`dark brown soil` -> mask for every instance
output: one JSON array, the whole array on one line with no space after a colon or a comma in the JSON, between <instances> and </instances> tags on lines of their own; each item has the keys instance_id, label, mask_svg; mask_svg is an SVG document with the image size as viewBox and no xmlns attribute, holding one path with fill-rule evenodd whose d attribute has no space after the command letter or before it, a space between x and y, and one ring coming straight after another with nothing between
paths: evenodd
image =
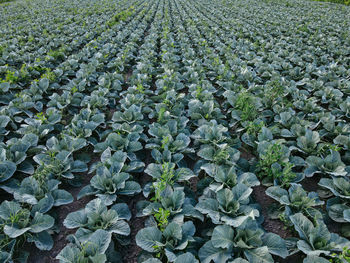
<instances>
[{"instance_id":1,"label":"dark brown soil","mask_svg":"<svg viewBox=\"0 0 350 263\"><path fill-rule=\"evenodd\" d=\"M268 210L272 205L276 205L278 203L268 196L267 196L265 192L267 187L261 185L253 188L253 195L256 201L260 204L261 208L262 215L264 216L264 221L262 225L267 232L271 232L277 234L285 239L293 237L293 233L287 228L285 226L280 220L275 219L271 219L268 215ZM302 263L304 256L300 253L298 253L283 259L279 257L274 257L276 263Z\"/></svg>"},{"instance_id":2,"label":"dark brown soil","mask_svg":"<svg viewBox=\"0 0 350 263\"><path fill-rule=\"evenodd\" d=\"M9 201L13 200L13 196L5 191L1 189L0 190L0 198L1 202L6 200Z\"/></svg>"},{"instance_id":3,"label":"dark brown soil","mask_svg":"<svg viewBox=\"0 0 350 263\"><path fill-rule=\"evenodd\" d=\"M124 73L124 82L127 83L128 83L129 79L130 81L130 77L131 77L133 72L131 68L125 75Z\"/></svg>"},{"instance_id":4,"label":"dark brown soil","mask_svg":"<svg viewBox=\"0 0 350 263\"><path fill-rule=\"evenodd\" d=\"M136 235L140 229L144 228L144 222L146 218L142 217L136 217L137 212L136 207L137 202L143 200L144 198L142 194L132 197L131 201L128 205L132 213L132 217L130 222L131 234L130 233L131 242L126 248L126 249L122 251L123 261L124 262L137 263L137 258L140 252L141 252L141 248L136 245Z\"/></svg>"},{"instance_id":5,"label":"dark brown soil","mask_svg":"<svg viewBox=\"0 0 350 263\"><path fill-rule=\"evenodd\" d=\"M199 180L199 179L198 177L194 177L190 179L189 178L189 182L191 190L195 193L197 192L197 184Z\"/></svg>"},{"instance_id":6,"label":"dark brown soil","mask_svg":"<svg viewBox=\"0 0 350 263\"><path fill-rule=\"evenodd\" d=\"M304 189L305 190L309 192L314 191L316 192L320 187L318 184L319 180L320 182L321 176L318 174L316 174L311 177L305 177L301 182L301 184Z\"/></svg>"},{"instance_id":7,"label":"dark brown soil","mask_svg":"<svg viewBox=\"0 0 350 263\"><path fill-rule=\"evenodd\" d=\"M291 255L293 256L288 256L288 257L284 259L278 258L276 256L275 260L275 263L302 263L304 258L306 257L301 253L297 253L295 254ZM317 263L316 261L315 263Z\"/></svg>"},{"instance_id":8,"label":"dark brown soil","mask_svg":"<svg viewBox=\"0 0 350 263\"><path fill-rule=\"evenodd\" d=\"M138 256L142 249L136 245L136 236L139 230L140 230L144 227L144 223L147 217L136 217L137 211L136 206L137 202L142 200L146 200L142 193L129 199L128 205L132 215L131 219L129 223L131 230L130 239L131 237L130 243L121 253L123 258L123 262L132 263L137 263ZM151 181L151 177L143 173L137 179L141 186L142 187L147 183ZM148 157L147 159L149 159L149 155Z\"/></svg>"},{"instance_id":9,"label":"dark brown soil","mask_svg":"<svg viewBox=\"0 0 350 263\"><path fill-rule=\"evenodd\" d=\"M249 161L252 159L256 158L255 157L253 154L246 149L242 147L239 150L241 154L241 158L243 158Z\"/></svg>"},{"instance_id":10,"label":"dark brown soil","mask_svg":"<svg viewBox=\"0 0 350 263\"><path fill-rule=\"evenodd\" d=\"M318 184L320 180L323 177L319 174L316 174L311 177L307 177L302 180L301 184L304 189L309 192L313 191L316 192L320 189L320 186ZM330 219L326 221L325 222L330 232L336 233L341 235L342 234L341 231L343 224L339 223L336 222ZM322 206L322 210L325 211L326 211L326 202L328 201L323 199L324 202L325 200L325 204Z\"/></svg>"},{"instance_id":11,"label":"dark brown soil","mask_svg":"<svg viewBox=\"0 0 350 263\"><path fill-rule=\"evenodd\" d=\"M41 251L37 249L34 245L29 246L28 249L30 255L28 259L28 263L58 263L59 261L55 259L61 250L66 246L68 242L65 238L69 235L75 233L76 229L68 229L64 227L63 222L67 215L72 212L79 210L85 207L86 204L94 198L90 197L85 197L77 201L77 196L81 189L85 186L89 184L93 174L86 174L88 173L82 175L82 187L74 187L68 186L64 187L67 191L71 193L74 198L74 201L68 205L57 207L54 211L57 215L57 221L59 232L53 235L54 244L53 248L49 251ZM98 158L94 157L89 165L99 160Z\"/></svg>"},{"instance_id":12,"label":"dark brown soil","mask_svg":"<svg viewBox=\"0 0 350 263\"><path fill-rule=\"evenodd\" d=\"M53 248L49 251L42 251L38 250L35 246L30 246L30 256L27 263L38 263L36 262L46 263L59 262L55 258L63 248L68 244L66 239L68 235L75 233L76 229L68 229L64 227L63 222L67 215L72 212L76 211L84 207L88 202L93 199L90 197L86 197L79 200L75 200L73 203L63 206L57 208L58 220L58 229L61 231L58 233L53 235L54 244ZM77 195L79 191L78 190L75 196Z\"/></svg>"},{"instance_id":13,"label":"dark brown soil","mask_svg":"<svg viewBox=\"0 0 350 263\"><path fill-rule=\"evenodd\" d=\"M283 238L291 237L293 236L291 232L287 229L286 230L285 226L280 220L272 219L268 216L268 208L272 205L277 203L277 202L268 196L266 195L265 190L266 192L266 187L261 185L253 188L253 195L256 201L260 204L261 208L262 215L264 216L264 221L262 225L266 231L274 233L279 235Z\"/></svg>"}]
</instances>

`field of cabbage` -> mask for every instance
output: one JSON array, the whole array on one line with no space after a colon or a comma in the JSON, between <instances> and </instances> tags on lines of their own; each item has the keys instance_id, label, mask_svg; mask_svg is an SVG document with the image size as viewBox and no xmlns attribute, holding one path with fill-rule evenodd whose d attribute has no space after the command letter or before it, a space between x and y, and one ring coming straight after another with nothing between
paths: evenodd
<instances>
[{"instance_id":1,"label":"field of cabbage","mask_svg":"<svg viewBox=\"0 0 350 263\"><path fill-rule=\"evenodd\" d=\"M0 262L60 263L168 263L289 263L350 263L350 7L335 4L294 0L41 0L19 0L0 5Z\"/></svg>"}]
</instances>

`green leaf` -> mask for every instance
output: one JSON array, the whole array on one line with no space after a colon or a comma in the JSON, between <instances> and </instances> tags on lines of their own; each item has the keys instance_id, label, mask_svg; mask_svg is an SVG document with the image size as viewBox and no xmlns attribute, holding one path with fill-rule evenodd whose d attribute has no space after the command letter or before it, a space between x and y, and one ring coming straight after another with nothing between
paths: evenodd
<instances>
[{"instance_id":1,"label":"green leaf","mask_svg":"<svg viewBox=\"0 0 350 263\"><path fill-rule=\"evenodd\" d=\"M77 197L78 200L86 196L91 195L96 193L96 191L90 184L88 185L87 185L81 189Z\"/></svg>"},{"instance_id":2,"label":"green leaf","mask_svg":"<svg viewBox=\"0 0 350 263\"><path fill-rule=\"evenodd\" d=\"M97 254L104 254L108 248L111 241L111 234L104 230L100 229L98 229L89 237L88 241L97 245Z\"/></svg>"},{"instance_id":3,"label":"green leaf","mask_svg":"<svg viewBox=\"0 0 350 263\"><path fill-rule=\"evenodd\" d=\"M328 208L328 210L329 216L330 216L332 220L337 221L335 222L345 223L347 222L344 216L345 211L347 211L350 207L344 203L340 203L332 205L331 204Z\"/></svg>"},{"instance_id":4,"label":"green leaf","mask_svg":"<svg viewBox=\"0 0 350 263\"><path fill-rule=\"evenodd\" d=\"M174 239L181 240L182 238L182 230L180 225L175 222L171 222L165 229L163 233L164 237L168 239Z\"/></svg>"},{"instance_id":5,"label":"green leaf","mask_svg":"<svg viewBox=\"0 0 350 263\"><path fill-rule=\"evenodd\" d=\"M163 262L158 259L154 258L149 258L151 259L148 259L142 263L161 263Z\"/></svg>"},{"instance_id":6,"label":"green leaf","mask_svg":"<svg viewBox=\"0 0 350 263\"><path fill-rule=\"evenodd\" d=\"M182 230L183 238L186 238L191 237L195 234L196 230L194 223L192 221L188 221L182 224Z\"/></svg>"},{"instance_id":7,"label":"green leaf","mask_svg":"<svg viewBox=\"0 0 350 263\"><path fill-rule=\"evenodd\" d=\"M130 233L130 229L129 224L122 220L118 220L117 222L113 224L111 232L114 233L125 236L128 236Z\"/></svg>"},{"instance_id":8,"label":"green leaf","mask_svg":"<svg viewBox=\"0 0 350 263\"><path fill-rule=\"evenodd\" d=\"M15 172L17 168L15 163L7 161L2 161L4 162L0 162L0 183L4 182L10 178L12 177Z\"/></svg>"},{"instance_id":9,"label":"green leaf","mask_svg":"<svg viewBox=\"0 0 350 263\"><path fill-rule=\"evenodd\" d=\"M230 203L234 198L234 196L231 190L225 188L217 192L217 200L221 206L225 206L225 205Z\"/></svg>"},{"instance_id":10,"label":"green leaf","mask_svg":"<svg viewBox=\"0 0 350 263\"><path fill-rule=\"evenodd\" d=\"M51 194L48 194L46 197L41 199L37 204L33 206L31 213L34 214L37 212L43 213L43 214L47 212L52 208L54 204L54 200Z\"/></svg>"},{"instance_id":11,"label":"green leaf","mask_svg":"<svg viewBox=\"0 0 350 263\"><path fill-rule=\"evenodd\" d=\"M11 238L16 238L20 236L31 229L30 227L20 228L16 227L18 226L13 226L5 225L4 228L4 233L10 237Z\"/></svg>"},{"instance_id":12,"label":"green leaf","mask_svg":"<svg viewBox=\"0 0 350 263\"><path fill-rule=\"evenodd\" d=\"M211 241L208 241L200 248L199 253L200 262L203 263L210 263L214 260L214 263L226 263L228 259L230 259L233 255L233 253L229 250L214 247Z\"/></svg>"},{"instance_id":13,"label":"green leaf","mask_svg":"<svg viewBox=\"0 0 350 263\"><path fill-rule=\"evenodd\" d=\"M270 253L281 257L285 259L288 255L289 254L287 249L285 241L279 235L272 233L267 233L263 235L262 240L265 246L266 245L267 246Z\"/></svg>"},{"instance_id":14,"label":"green leaf","mask_svg":"<svg viewBox=\"0 0 350 263\"><path fill-rule=\"evenodd\" d=\"M242 258L236 258L236 259L230 262L231 263L250 263L248 261Z\"/></svg>"},{"instance_id":15,"label":"green leaf","mask_svg":"<svg viewBox=\"0 0 350 263\"><path fill-rule=\"evenodd\" d=\"M69 245L65 247L61 250L61 252L57 255L56 259L60 260L60 263L75 263L77 260L78 255L79 257L80 252L81 251L77 248L70 245Z\"/></svg>"},{"instance_id":16,"label":"green leaf","mask_svg":"<svg viewBox=\"0 0 350 263\"><path fill-rule=\"evenodd\" d=\"M45 91L49 86L49 80L46 78L42 78L38 83L38 86L43 90L41 91Z\"/></svg>"},{"instance_id":17,"label":"green leaf","mask_svg":"<svg viewBox=\"0 0 350 263\"><path fill-rule=\"evenodd\" d=\"M318 256L322 253L321 252L320 250L315 250L309 243L304 240L300 240L298 241L297 242L297 246L299 250L308 255L314 255Z\"/></svg>"},{"instance_id":18,"label":"green leaf","mask_svg":"<svg viewBox=\"0 0 350 263\"><path fill-rule=\"evenodd\" d=\"M283 196L287 196L288 198L288 191L278 186L271 186L273 187L269 187L266 191L266 194L270 197L280 202L280 201Z\"/></svg>"},{"instance_id":19,"label":"green leaf","mask_svg":"<svg viewBox=\"0 0 350 263\"><path fill-rule=\"evenodd\" d=\"M249 263L274 263L274 261L272 257L269 253L268 248L266 246L262 247L253 249L245 250L244 253L245 257L248 259Z\"/></svg>"},{"instance_id":20,"label":"green leaf","mask_svg":"<svg viewBox=\"0 0 350 263\"><path fill-rule=\"evenodd\" d=\"M215 248L226 248L224 249L231 248L233 245L234 231L230 226L222 225L214 228L214 229L211 240L212 244Z\"/></svg>"},{"instance_id":21,"label":"green leaf","mask_svg":"<svg viewBox=\"0 0 350 263\"><path fill-rule=\"evenodd\" d=\"M9 116L1 115L0 116L0 126L1 128L5 128L7 125L11 120Z\"/></svg>"},{"instance_id":22,"label":"green leaf","mask_svg":"<svg viewBox=\"0 0 350 263\"><path fill-rule=\"evenodd\" d=\"M131 181L126 181L125 184L124 188L118 191L119 194L124 195L133 195L141 192L141 187L137 182Z\"/></svg>"},{"instance_id":23,"label":"green leaf","mask_svg":"<svg viewBox=\"0 0 350 263\"><path fill-rule=\"evenodd\" d=\"M17 214L21 209L21 205L14 201L3 201L0 206L0 218L1 218L5 220L10 220L10 218L11 216Z\"/></svg>"},{"instance_id":24,"label":"green leaf","mask_svg":"<svg viewBox=\"0 0 350 263\"><path fill-rule=\"evenodd\" d=\"M53 197L55 201L54 202L54 206L59 206L67 204L74 202L72 201L74 200L72 195L68 192L64 190L59 189L52 191L52 197Z\"/></svg>"},{"instance_id":25,"label":"green leaf","mask_svg":"<svg viewBox=\"0 0 350 263\"><path fill-rule=\"evenodd\" d=\"M324 258L316 256L307 256L303 261L303 263L329 263L330 261Z\"/></svg>"},{"instance_id":26,"label":"green leaf","mask_svg":"<svg viewBox=\"0 0 350 263\"><path fill-rule=\"evenodd\" d=\"M199 262L191 253L187 252L187 253L181 255L177 257L177 258L174 263L199 263Z\"/></svg>"},{"instance_id":27,"label":"green leaf","mask_svg":"<svg viewBox=\"0 0 350 263\"><path fill-rule=\"evenodd\" d=\"M51 228L54 224L54 218L48 215L45 215L38 212L36 212L34 217L31 223L30 228L30 232L34 233L38 233Z\"/></svg>"},{"instance_id":28,"label":"green leaf","mask_svg":"<svg viewBox=\"0 0 350 263\"><path fill-rule=\"evenodd\" d=\"M346 209L348 210L344 210L343 215L344 215L344 219L348 222L350 222L350 209Z\"/></svg>"},{"instance_id":29,"label":"green leaf","mask_svg":"<svg viewBox=\"0 0 350 263\"><path fill-rule=\"evenodd\" d=\"M207 199L199 201L195 208L200 212L203 214L208 214L212 220L214 224L219 224L220 220L220 214L218 211L219 203L214 199Z\"/></svg>"},{"instance_id":30,"label":"green leaf","mask_svg":"<svg viewBox=\"0 0 350 263\"><path fill-rule=\"evenodd\" d=\"M300 237L305 240L308 240L309 236L311 233L311 232L314 227L311 221L301 213L298 213L291 216L290 215L290 219L292 222L296 231L298 232Z\"/></svg>"},{"instance_id":31,"label":"green leaf","mask_svg":"<svg viewBox=\"0 0 350 263\"><path fill-rule=\"evenodd\" d=\"M260 185L260 181L258 179L255 174L247 172L248 173L244 173L238 176L237 181L237 183L240 183L245 185L249 187L252 187Z\"/></svg>"},{"instance_id":32,"label":"green leaf","mask_svg":"<svg viewBox=\"0 0 350 263\"><path fill-rule=\"evenodd\" d=\"M74 212L73 212L67 215L66 219L64 220L63 225L67 228L75 228L83 226L86 224L88 219L86 213L82 210Z\"/></svg>"},{"instance_id":33,"label":"green leaf","mask_svg":"<svg viewBox=\"0 0 350 263\"><path fill-rule=\"evenodd\" d=\"M178 179L176 180L183 182L181 181L186 181L190 179L195 176L192 171L191 169L185 168L180 168L176 170L176 174Z\"/></svg>"},{"instance_id":34,"label":"green leaf","mask_svg":"<svg viewBox=\"0 0 350 263\"><path fill-rule=\"evenodd\" d=\"M161 242L162 238L162 232L156 227L149 227L142 229L137 233L136 238L136 244L140 247L146 251L151 252L155 252L154 246Z\"/></svg>"},{"instance_id":35,"label":"green leaf","mask_svg":"<svg viewBox=\"0 0 350 263\"><path fill-rule=\"evenodd\" d=\"M91 263L105 263L107 260L107 256L103 254L97 254L93 256L90 256L89 258L91 261Z\"/></svg>"},{"instance_id":36,"label":"green leaf","mask_svg":"<svg viewBox=\"0 0 350 263\"><path fill-rule=\"evenodd\" d=\"M196 154L200 157L206 160L212 161L213 159L214 153L215 155L215 150L211 147L209 146L207 146L203 148Z\"/></svg>"},{"instance_id":37,"label":"green leaf","mask_svg":"<svg viewBox=\"0 0 350 263\"><path fill-rule=\"evenodd\" d=\"M43 231L39 233L34 235L30 238L27 240L30 242L34 242L37 248L41 250L51 250L53 246L54 243L52 238L48 232L47 231Z\"/></svg>"},{"instance_id":38,"label":"green leaf","mask_svg":"<svg viewBox=\"0 0 350 263\"><path fill-rule=\"evenodd\" d=\"M144 172L151 176L151 177L156 178L160 178L162 174L162 172L161 165L155 164L156 163L152 163L148 165Z\"/></svg>"},{"instance_id":39,"label":"green leaf","mask_svg":"<svg viewBox=\"0 0 350 263\"><path fill-rule=\"evenodd\" d=\"M131 213L127 204L123 203L119 203L112 206L111 209L116 211L118 215L118 218L121 219L130 220L131 216Z\"/></svg>"},{"instance_id":40,"label":"green leaf","mask_svg":"<svg viewBox=\"0 0 350 263\"><path fill-rule=\"evenodd\" d=\"M243 184L239 183L237 185L232 188L232 192L234 196L234 199L238 201L242 201L248 199L251 194L253 190L253 189Z\"/></svg>"}]
</instances>

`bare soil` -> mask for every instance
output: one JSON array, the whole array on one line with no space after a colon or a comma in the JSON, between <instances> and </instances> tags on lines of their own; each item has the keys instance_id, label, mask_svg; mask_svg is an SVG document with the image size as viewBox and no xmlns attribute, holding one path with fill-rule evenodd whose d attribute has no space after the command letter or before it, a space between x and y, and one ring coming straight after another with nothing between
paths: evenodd
<instances>
[{"instance_id":1,"label":"bare soil","mask_svg":"<svg viewBox=\"0 0 350 263\"><path fill-rule=\"evenodd\" d=\"M137 246L136 241L136 236L139 230L143 229L146 217L136 217L137 212L136 205L140 200L146 200L142 193L141 193L136 196L129 198L129 202L127 202L132 215L131 219L129 223L131 230L130 238L131 237L130 243L121 253L123 258L123 262L132 263L137 263L137 259L140 252L141 252L141 248ZM143 172L140 176L136 177L142 188L148 182L152 181L151 177ZM148 161L149 161L149 156L147 157Z\"/></svg>"},{"instance_id":2,"label":"bare soil","mask_svg":"<svg viewBox=\"0 0 350 263\"><path fill-rule=\"evenodd\" d=\"M69 235L75 233L76 229L68 229L63 225L63 221L69 213L79 210L85 207L86 204L94 198L89 196L77 200L77 196L81 189L85 186L89 184L93 174L86 174L88 173L80 175L82 176L82 187L73 187L69 185L65 185L64 189L72 194L74 201L71 203L64 206L61 206L54 209L53 212L57 214L57 223L59 232L52 235L54 243L53 248L49 251L41 251L34 246L35 245L30 245L27 250L30 254L28 259L28 263L58 263L59 261L55 259L61 250L66 246L68 242L65 238ZM98 158L94 157L89 165L99 160Z\"/></svg>"},{"instance_id":3,"label":"bare soil","mask_svg":"<svg viewBox=\"0 0 350 263\"><path fill-rule=\"evenodd\" d=\"M132 217L130 223L131 233L130 235L131 239L131 243L127 246L125 250L122 251L123 262L137 263L137 258L140 252L141 252L141 248L136 245L136 236L139 230L141 230L144 226L144 222L146 218L142 217L136 217L137 212L136 207L137 202L143 200L144 198L142 194L139 194L131 199L131 201L128 205L132 213Z\"/></svg>"},{"instance_id":4,"label":"bare soil","mask_svg":"<svg viewBox=\"0 0 350 263\"><path fill-rule=\"evenodd\" d=\"M290 230L286 229L285 225L279 220L275 219L271 219L268 215L268 209L271 205L276 204L277 204L277 202L268 196L267 196L265 192L267 187L261 185L253 188L253 195L255 200L260 204L261 208L262 215L264 216L264 221L262 225L266 231L274 233L279 235L283 238L286 238L294 236L293 235Z\"/></svg>"}]
</instances>

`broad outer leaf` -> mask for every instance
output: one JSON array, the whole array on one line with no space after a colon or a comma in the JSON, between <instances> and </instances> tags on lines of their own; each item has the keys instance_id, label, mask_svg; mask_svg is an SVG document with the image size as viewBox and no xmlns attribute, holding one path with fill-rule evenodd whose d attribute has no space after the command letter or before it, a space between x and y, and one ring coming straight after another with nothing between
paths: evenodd
<instances>
[{"instance_id":1,"label":"broad outer leaf","mask_svg":"<svg viewBox=\"0 0 350 263\"><path fill-rule=\"evenodd\" d=\"M303 263L328 263L331 262L326 259L321 257L315 256L307 256L303 261Z\"/></svg>"},{"instance_id":2,"label":"broad outer leaf","mask_svg":"<svg viewBox=\"0 0 350 263\"><path fill-rule=\"evenodd\" d=\"M78 200L85 196L94 194L97 191L90 185L86 185L88 186L83 187L80 191L77 197Z\"/></svg>"},{"instance_id":3,"label":"broad outer leaf","mask_svg":"<svg viewBox=\"0 0 350 263\"><path fill-rule=\"evenodd\" d=\"M0 183L5 181L12 177L16 170L16 164L12 162L6 161L0 163Z\"/></svg>"},{"instance_id":4,"label":"broad outer leaf","mask_svg":"<svg viewBox=\"0 0 350 263\"><path fill-rule=\"evenodd\" d=\"M136 182L132 181L129 181L125 182L125 187L117 192L120 194L123 195L133 195L141 192L141 186Z\"/></svg>"},{"instance_id":5,"label":"broad outer leaf","mask_svg":"<svg viewBox=\"0 0 350 263\"><path fill-rule=\"evenodd\" d=\"M213 246L217 248L229 248L233 245L234 231L230 226L225 225L221 225L216 227L215 228L212 235L211 241Z\"/></svg>"},{"instance_id":6,"label":"broad outer leaf","mask_svg":"<svg viewBox=\"0 0 350 263\"><path fill-rule=\"evenodd\" d=\"M142 263L161 263L163 262L158 259L154 258L151 258L147 260Z\"/></svg>"},{"instance_id":7,"label":"broad outer leaf","mask_svg":"<svg viewBox=\"0 0 350 263\"><path fill-rule=\"evenodd\" d=\"M114 225L113 223L113 228L112 232L120 235L127 236L130 234L130 227L128 223L122 220L118 220Z\"/></svg>"},{"instance_id":8,"label":"broad outer leaf","mask_svg":"<svg viewBox=\"0 0 350 263\"><path fill-rule=\"evenodd\" d=\"M242 258L238 258L234 260L228 263L250 263L248 261Z\"/></svg>"},{"instance_id":9,"label":"broad outer leaf","mask_svg":"<svg viewBox=\"0 0 350 263\"><path fill-rule=\"evenodd\" d=\"M279 235L272 233L267 233L263 235L262 240L265 246L266 245L267 246L270 253L281 257L284 258L285 258L288 256L288 252L285 241Z\"/></svg>"},{"instance_id":10,"label":"broad outer leaf","mask_svg":"<svg viewBox=\"0 0 350 263\"><path fill-rule=\"evenodd\" d=\"M20 204L14 201L6 201L6 200L2 202L0 206L0 218L4 219L5 220L9 220L11 215L13 215L17 213L17 212L21 210L21 208Z\"/></svg>"},{"instance_id":11,"label":"broad outer leaf","mask_svg":"<svg viewBox=\"0 0 350 263\"><path fill-rule=\"evenodd\" d=\"M308 255L320 256L319 255L323 252L320 250L316 250L312 247L311 247L309 243L304 240L301 240L297 241L297 246L299 250ZM326 251L324 252L328 253L330 252Z\"/></svg>"},{"instance_id":12,"label":"broad outer leaf","mask_svg":"<svg viewBox=\"0 0 350 263\"><path fill-rule=\"evenodd\" d=\"M79 255L80 251L77 247L72 247L72 245L67 245L67 246L63 248L59 254L57 255L56 260L57 258L60 262L61 263L74 263L76 260L76 255Z\"/></svg>"},{"instance_id":13,"label":"broad outer leaf","mask_svg":"<svg viewBox=\"0 0 350 263\"><path fill-rule=\"evenodd\" d=\"M121 219L130 220L131 216L131 213L127 204L123 203L119 203L114 205L110 208L116 211L118 215L118 218Z\"/></svg>"},{"instance_id":14,"label":"broad outer leaf","mask_svg":"<svg viewBox=\"0 0 350 263\"><path fill-rule=\"evenodd\" d=\"M284 189L278 186L271 186L273 187L269 187L266 191L266 194L270 197L276 200L276 201L280 201L280 198L283 196L289 196L287 191Z\"/></svg>"},{"instance_id":15,"label":"broad outer leaf","mask_svg":"<svg viewBox=\"0 0 350 263\"><path fill-rule=\"evenodd\" d=\"M51 228L54 224L54 218L48 215L40 214L42 213L37 212L34 217L31 223L30 228L30 232L35 233L39 233L43 231Z\"/></svg>"},{"instance_id":16,"label":"broad outer leaf","mask_svg":"<svg viewBox=\"0 0 350 263\"><path fill-rule=\"evenodd\" d=\"M178 240L181 240L182 238L182 230L180 225L174 222L171 222L165 229L163 233L164 237L168 239L170 239L174 238Z\"/></svg>"},{"instance_id":17,"label":"broad outer leaf","mask_svg":"<svg viewBox=\"0 0 350 263\"><path fill-rule=\"evenodd\" d=\"M314 227L311 221L301 213L297 213L297 214L290 216L290 219L294 225L295 229L299 234L302 239L307 240L308 240L309 237L308 237L311 231Z\"/></svg>"},{"instance_id":18,"label":"broad outer leaf","mask_svg":"<svg viewBox=\"0 0 350 263\"><path fill-rule=\"evenodd\" d=\"M50 234L46 231L43 231L33 236L27 241L34 242L37 248L41 250L51 250L51 247L52 249L54 243L52 238Z\"/></svg>"},{"instance_id":19,"label":"broad outer leaf","mask_svg":"<svg viewBox=\"0 0 350 263\"><path fill-rule=\"evenodd\" d=\"M100 229L98 229L91 235L88 241L89 242L94 243L97 245L98 249L97 253L102 254L104 254L108 248L111 241L111 234L104 230Z\"/></svg>"},{"instance_id":20,"label":"broad outer leaf","mask_svg":"<svg viewBox=\"0 0 350 263\"><path fill-rule=\"evenodd\" d=\"M20 236L29 230L30 230L30 227L22 228L17 228L13 226L5 225L4 228L4 233L10 237L11 238L16 238Z\"/></svg>"},{"instance_id":21,"label":"broad outer leaf","mask_svg":"<svg viewBox=\"0 0 350 263\"><path fill-rule=\"evenodd\" d=\"M59 206L67 204L74 202L72 201L74 200L72 195L68 192L64 190L59 189L52 192L52 195L55 201L54 204L55 206Z\"/></svg>"},{"instance_id":22,"label":"broad outer leaf","mask_svg":"<svg viewBox=\"0 0 350 263\"><path fill-rule=\"evenodd\" d=\"M148 227L143 229L142 229L137 233L136 238L136 244L140 247L146 251L151 252L155 252L154 246L159 242L161 242L162 236L162 232L156 227Z\"/></svg>"},{"instance_id":23,"label":"broad outer leaf","mask_svg":"<svg viewBox=\"0 0 350 263\"><path fill-rule=\"evenodd\" d=\"M350 209L348 209L343 212L344 218L347 222L350 222Z\"/></svg>"},{"instance_id":24,"label":"broad outer leaf","mask_svg":"<svg viewBox=\"0 0 350 263\"><path fill-rule=\"evenodd\" d=\"M67 216L63 223L65 227L70 228L75 228L83 226L87 223L87 216L84 210L80 210L80 211L73 212L67 215Z\"/></svg>"},{"instance_id":25,"label":"broad outer leaf","mask_svg":"<svg viewBox=\"0 0 350 263\"><path fill-rule=\"evenodd\" d=\"M248 259L249 263L274 263L274 261L268 250L269 249L265 246L263 247L261 247L253 249L245 250L244 253L245 257Z\"/></svg>"},{"instance_id":26,"label":"broad outer leaf","mask_svg":"<svg viewBox=\"0 0 350 263\"><path fill-rule=\"evenodd\" d=\"M97 254L93 256L90 256L89 258L91 261L91 263L103 263L107 261L107 256L103 254Z\"/></svg>"},{"instance_id":27,"label":"broad outer leaf","mask_svg":"<svg viewBox=\"0 0 350 263\"><path fill-rule=\"evenodd\" d=\"M187 252L187 253L181 255L177 257L177 258L174 263L196 263L200 262L196 259L195 258L192 253Z\"/></svg>"},{"instance_id":28,"label":"broad outer leaf","mask_svg":"<svg viewBox=\"0 0 350 263\"><path fill-rule=\"evenodd\" d=\"M215 248L210 240L204 244L199 251L199 255L200 261L202 263L209 263L213 261L216 263L226 263L228 259L230 259L233 253L229 250L224 249L220 248Z\"/></svg>"}]
</instances>

